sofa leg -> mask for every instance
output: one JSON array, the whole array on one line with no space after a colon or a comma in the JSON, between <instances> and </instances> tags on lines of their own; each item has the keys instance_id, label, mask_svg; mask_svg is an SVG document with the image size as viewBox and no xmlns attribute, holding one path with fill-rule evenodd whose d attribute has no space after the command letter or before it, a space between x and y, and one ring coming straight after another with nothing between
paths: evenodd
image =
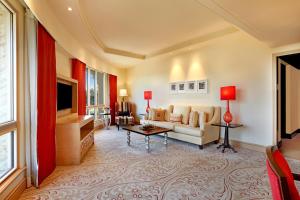
<instances>
[{"instance_id":1,"label":"sofa leg","mask_svg":"<svg viewBox=\"0 0 300 200\"><path fill-rule=\"evenodd\" d=\"M119 125L117 125L118 130L119 132Z\"/></svg>"},{"instance_id":2,"label":"sofa leg","mask_svg":"<svg viewBox=\"0 0 300 200\"><path fill-rule=\"evenodd\" d=\"M199 145L199 149L202 150L203 150L203 145Z\"/></svg>"},{"instance_id":3,"label":"sofa leg","mask_svg":"<svg viewBox=\"0 0 300 200\"><path fill-rule=\"evenodd\" d=\"M214 144L218 144L219 142L219 140L215 140L214 143Z\"/></svg>"}]
</instances>

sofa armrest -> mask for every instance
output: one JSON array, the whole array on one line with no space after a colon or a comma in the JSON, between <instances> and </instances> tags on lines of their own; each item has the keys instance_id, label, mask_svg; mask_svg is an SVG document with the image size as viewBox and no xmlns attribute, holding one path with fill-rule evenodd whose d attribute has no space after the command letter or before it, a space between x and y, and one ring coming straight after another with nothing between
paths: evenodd
<instances>
[{"instance_id":1,"label":"sofa armrest","mask_svg":"<svg viewBox=\"0 0 300 200\"><path fill-rule=\"evenodd\" d=\"M214 126L213 126L210 124L216 123L220 123L221 117L221 108L219 107L215 107L215 109L213 117L209 122L203 123L203 126L200 127L201 131L203 131L203 137L204 143L207 143L219 140L220 138L220 127Z\"/></svg>"},{"instance_id":2,"label":"sofa armrest","mask_svg":"<svg viewBox=\"0 0 300 200\"><path fill-rule=\"evenodd\" d=\"M199 128L204 131L205 131L207 127L211 127L211 124L218 123L220 123L221 119L221 108L219 107L215 107L215 109L214 114L212 118L209 122L203 123L205 124L201 127Z\"/></svg>"},{"instance_id":3,"label":"sofa armrest","mask_svg":"<svg viewBox=\"0 0 300 200\"><path fill-rule=\"evenodd\" d=\"M208 122L206 123L210 125L214 123L220 123L221 119L221 108L219 107L215 107L214 112L213 118Z\"/></svg>"}]
</instances>

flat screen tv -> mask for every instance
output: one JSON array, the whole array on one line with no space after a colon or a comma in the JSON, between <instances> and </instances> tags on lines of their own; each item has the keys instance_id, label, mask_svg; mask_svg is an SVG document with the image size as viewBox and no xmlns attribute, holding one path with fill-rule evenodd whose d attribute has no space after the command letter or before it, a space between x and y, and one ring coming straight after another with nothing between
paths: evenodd
<instances>
[{"instance_id":1,"label":"flat screen tv","mask_svg":"<svg viewBox=\"0 0 300 200\"><path fill-rule=\"evenodd\" d=\"M72 85L70 85L62 83L57 82L57 110L61 110L68 109L72 108Z\"/></svg>"}]
</instances>

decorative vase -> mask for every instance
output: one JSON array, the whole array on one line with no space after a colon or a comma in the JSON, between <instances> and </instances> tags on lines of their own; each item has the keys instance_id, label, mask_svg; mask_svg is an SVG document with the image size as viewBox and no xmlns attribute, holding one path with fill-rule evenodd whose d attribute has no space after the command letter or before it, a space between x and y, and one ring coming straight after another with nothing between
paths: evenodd
<instances>
[{"instance_id":1,"label":"decorative vase","mask_svg":"<svg viewBox=\"0 0 300 200\"><path fill-rule=\"evenodd\" d=\"M225 124L229 124L232 120L232 114L228 111L226 111L223 116L223 120L227 123Z\"/></svg>"}]
</instances>

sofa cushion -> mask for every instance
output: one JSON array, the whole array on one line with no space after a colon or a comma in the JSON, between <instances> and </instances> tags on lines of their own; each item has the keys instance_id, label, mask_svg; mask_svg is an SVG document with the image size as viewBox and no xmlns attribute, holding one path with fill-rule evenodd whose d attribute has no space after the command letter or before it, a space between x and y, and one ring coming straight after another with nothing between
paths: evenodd
<instances>
[{"instance_id":1,"label":"sofa cushion","mask_svg":"<svg viewBox=\"0 0 300 200\"><path fill-rule=\"evenodd\" d=\"M152 120L159 121L164 121L165 117L165 110L159 109L154 109L154 111L152 112L154 112Z\"/></svg>"},{"instance_id":2,"label":"sofa cushion","mask_svg":"<svg viewBox=\"0 0 300 200\"><path fill-rule=\"evenodd\" d=\"M149 120L164 121L165 116L164 118L164 116L165 110L158 108L150 108L149 113L149 118L148 118Z\"/></svg>"},{"instance_id":3,"label":"sofa cushion","mask_svg":"<svg viewBox=\"0 0 300 200\"><path fill-rule=\"evenodd\" d=\"M147 120L148 125L149 124L153 124L152 125L160 127L174 130L174 127L175 123L162 121L157 121Z\"/></svg>"},{"instance_id":4,"label":"sofa cushion","mask_svg":"<svg viewBox=\"0 0 300 200\"><path fill-rule=\"evenodd\" d=\"M206 121L207 116L205 112L199 112L199 117L198 121L199 123L198 124L201 130L204 130L205 124L207 120Z\"/></svg>"},{"instance_id":5,"label":"sofa cushion","mask_svg":"<svg viewBox=\"0 0 300 200\"><path fill-rule=\"evenodd\" d=\"M170 122L177 122L181 123L182 121L182 114L178 114L172 113L170 115Z\"/></svg>"},{"instance_id":6,"label":"sofa cushion","mask_svg":"<svg viewBox=\"0 0 300 200\"><path fill-rule=\"evenodd\" d=\"M191 110L191 107L189 106L174 106L173 113L176 114L182 114L182 123L186 125L188 124L189 120L189 114Z\"/></svg>"},{"instance_id":7,"label":"sofa cushion","mask_svg":"<svg viewBox=\"0 0 300 200\"><path fill-rule=\"evenodd\" d=\"M191 127L187 125L175 125L174 131L180 133L184 134L198 137L202 137L203 135L203 131L201 131L201 130L198 126L197 128Z\"/></svg>"},{"instance_id":8,"label":"sofa cushion","mask_svg":"<svg viewBox=\"0 0 300 200\"><path fill-rule=\"evenodd\" d=\"M148 120L153 120L154 118L154 111L155 109L154 108L150 108L149 111L148 116Z\"/></svg>"},{"instance_id":9,"label":"sofa cushion","mask_svg":"<svg viewBox=\"0 0 300 200\"><path fill-rule=\"evenodd\" d=\"M190 112L189 121L189 126L191 127L195 127L199 126L198 119L199 115L198 112L194 111L192 111Z\"/></svg>"},{"instance_id":10,"label":"sofa cushion","mask_svg":"<svg viewBox=\"0 0 300 200\"><path fill-rule=\"evenodd\" d=\"M199 114L199 112L203 112L206 113L207 117L206 115L206 122L209 122L213 117L214 111L214 107L212 106L192 106L191 109L191 111L197 111Z\"/></svg>"},{"instance_id":11,"label":"sofa cushion","mask_svg":"<svg viewBox=\"0 0 300 200\"><path fill-rule=\"evenodd\" d=\"M168 105L170 106L166 109L165 110L165 121L170 121L170 114L173 113L173 107L174 109L173 105Z\"/></svg>"}]
</instances>

